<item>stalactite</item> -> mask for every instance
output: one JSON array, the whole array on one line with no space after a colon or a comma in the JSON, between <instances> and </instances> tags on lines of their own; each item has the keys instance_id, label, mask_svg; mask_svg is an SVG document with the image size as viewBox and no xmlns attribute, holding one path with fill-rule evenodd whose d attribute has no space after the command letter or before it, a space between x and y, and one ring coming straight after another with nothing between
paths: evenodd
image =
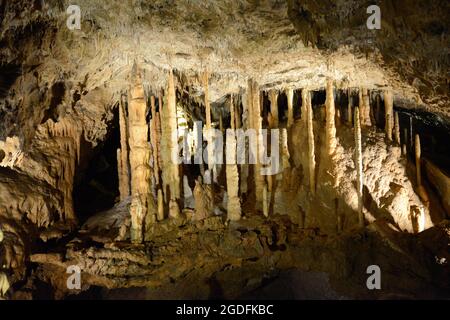
<instances>
[{"instance_id":1,"label":"stalactite","mask_svg":"<svg viewBox=\"0 0 450 320\"><path fill-rule=\"evenodd\" d=\"M362 121L359 123L363 126L371 126L370 111L370 101L368 92L367 88L360 88L359 94L360 114L360 120Z\"/></svg>"},{"instance_id":2,"label":"stalactite","mask_svg":"<svg viewBox=\"0 0 450 320\"><path fill-rule=\"evenodd\" d=\"M417 186L420 187L422 186L421 173L421 151L420 138L418 134L416 134L415 137L415 156L416 172L416 176Z\"/></svg>"},{"instance_id":3,"label":"stalactite","mask_svg":"<svg viewBox=\"0 0 450 320\"><path fill-rule=\"evenodd\" d=\"M131 222L131 241L141 243L143 239L144 223L148 211L151 191L150 182L150 176L152 171L149 164L150 156L150 147L148 141L148 126L146 120L146 101L141 77L136 66L133 69L133 78L130 92L128 108L128 123L130 156L131 180L131 187L132 203L130 208Z\"/></svg>"},{"instance_id":4,"label":"stalactite","mask_svg":"<svg viewBox=\"0 0 450 320\"><path fill-rule=\"evenodd\" d=\"M381 103L381 99L379 94L377 94L376 97L376 105L375 114L374 119L375 117L375 123L373 124L380 124L381 122Z\"/></svg>"},{"instance_id":5,"label":"stalactite","mask_svg":"<svg viewBox=\"0 0 450 320\"><path fill-rule=\"evenodd\" d=\"M358 221L360 227L364 227L365 221L364 223L363 206L363 178L364 180L363 173L362 154L361 131L359 112L359 108L355 106L355 112L354 117L355 123L354 127L355 147L355 152L354 156L355 161L355 165L357 176L357 185L358 207Z\"/></svg>"},{"instance_id":6,"label":"stalactite","mask_svg":"<svg viewBox=\"0 0 450 320\"><path fill-rule=\"evenodd\" d=\"M157 217L158 221L164 220L164 202L163 193L161 189L158 189L157 194L157 206L158 210L157 213Z\"/></svg>"},{"instance_id":7,"label":"stalactite","mask_svg":"<svg viewBox=\"0 0 450 320\"><path fill-rule=\"evenodd\" d=\"M288 105L287 116L287 125L288 129L291 125L292 126L294 119L293 106L293 102L294 92L292 88L290 88L286 90L287 101Z\"/></svg>"},{"instance_id":8,"label":"stalactite","mask_svg":"<svg viewBox=\"0 0 450 320\"><path fill-rule=\"evenodd\" d=\"M61 137L58 141L61 151L67 154L61 159L58 177L56 180L56 186L63 192L64 200L64 208L63 219L66 221L76 221L76 217L74 211L72 195L73 191L73 180L75 172L75 166L77 161L78 163L80 156L80 142L82 131L79 125L71 118L65 118L55 123L51 120L47 122L48 126L48 134L53 137Z\"/></svg>"},{"instance_id":9,"label":"stalactite","mask_svg":"<svg viewBox=\"0 0 450 320\"><path fill-rule=\"evenodd\" d=\"M409 130L410 128L409 137L409 146L410 150L414 151L413 148L414 150L413 135L414 137L413 132L413 122L411 114L409 117Z\"/></svg>"},{"instance_id":10,"label":"stalactite","mask_svg":"<svg viewBox=\"0 0 450 320\"><path fill-rule=\"evenodd\" d=\"M270 113L272 121L271 127L274 128L278 128L279 124L278 107L278 94L276 90L273 89L269 91L270 111Z\"/></svg>"},{"instance_id":11,"label":"stalactite","mask_svg":"<svg viewBox=\"0 0 450 320\"><path fill-rule=\"evenodd\" d=\"M123 200L127 198L130 194L130 178L129 161L128 154L129 156L128 147L128 128L126 112L126 102L121 96L121 100L118 106L119 110L119 116L120 138L120 159L118 155L118 168L120 168L119 177L119 185L120 199Z\"/></svg>"},{"instance_id":12,"label":"stalactite","mask_svg":"<svg viewBox=\"0 0 450 320\"><path fill-rule=\"evenodd\" d=\"M350 126L352 126L352 121L353 123L352 116L352 93L350 88L348 88L348 98L347 115L347 120Z\"/></svg>"},{"instance_id":13,"label":"stalactite","mask_svg":"<svg viewBox=\"0 0 450 320\"><path fill-rule=\"evenodd\" d=\"M391 91L387 89L384 93L385 113L385 128L386 136L389 141L392 141L392 136L393 120L394 122L393 115L393 96Z\"/></svg>"},{"instance_id":14,"label":"stalactite","mask_svg":"<svg viewBox=\"0 0 450 320\"><path fill-rule=\"evenodd\" d=\"M328 77L327 81L326 98L326 139L327 155L331 155L335 153L336 145L336 138L335 115L335 106L334 102L333 83L332 79Z\"/></svg>"},{"instance_id":15,"label":"stalactite","mask_svg":"<svg viewBox=\"0 0 450 320\"><path fill-rule=\"evenodd\" d=\"M394 112L394 140L399 146L400 144L400 130L399 117L397 112Z\"/></svg>"},{"instance_id":16,"label":"stalactite","mask_svg":"<svg viewBox=\"0 0 450 320\"><path fill-rule=\"evenodd\" d=\"M302 103L305 107L307 128L308 140L308 154L309 176L309 180L310 192L315 195L315 157L314 142L313 119L313 112L311 104L311 99L310 92L306 89L302 89Z\"/></svg>"}]
</instances>

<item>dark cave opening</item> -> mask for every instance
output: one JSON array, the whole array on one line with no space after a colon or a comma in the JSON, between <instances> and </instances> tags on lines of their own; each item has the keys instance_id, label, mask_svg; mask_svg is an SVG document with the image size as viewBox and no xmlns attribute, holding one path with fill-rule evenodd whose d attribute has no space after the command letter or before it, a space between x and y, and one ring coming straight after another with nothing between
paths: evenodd
<instances>
[{"instance_id":1,"label":"dark cave opening","mask_svg":"<svg viewBox=\"0 0 450 320\"><path fill-rule=\"evenodd\" d=\"M81 157L80 164L75 174L74 183L73 199L75 212L81 224L92 215L98 212L106 210L113 207L119 195L118 181L117 154L117 150L120 146L120 134L118 108L114 109L114 116L112 120L108 125L108 132L104 140L94 148L88 143L84 141L81 144Z\"/></svg>"}]
</instances>

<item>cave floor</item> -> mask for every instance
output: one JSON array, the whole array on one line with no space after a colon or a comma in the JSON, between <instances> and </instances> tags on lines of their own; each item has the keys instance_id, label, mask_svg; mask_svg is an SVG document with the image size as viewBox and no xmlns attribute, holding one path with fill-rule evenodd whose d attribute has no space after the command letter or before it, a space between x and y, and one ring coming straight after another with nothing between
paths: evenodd
<instances>
[{"instance_id":1,"label":"cave floor","mask_svg":"<svg viewBox=\"0 0 450 320\"><path fill-rule=\"evenodd\" d=\"M450 269L447 262L449 258L450 222L445 220L440 224L419 234L400 233L390 228L389 223L379 220L364 229L350 230L341 234L324 235L317 229L301 229L285 215L275 215L268 218L258 215L253 215L232 223L226 222L221 215L194 222L183 219L166 220L159 222L143 244L133 244L128 241L115 241L118 231L113 222L108 231L96 227L78 232L72 239L58 249L30 255L33 271L26 286L16 292L17 296L32 294L34 299L81 299L86 298L109 299L343 299L433 299L450 297ZM366 283L369 275L366 268L371 265L379 265L381 272L381 290L368 290ZM67 288L67 268L74 264L81 268L81 290ZM36 283L45 284L46 290L39 290L40 296L36 295Z\"/></svg>"}]
</instances>

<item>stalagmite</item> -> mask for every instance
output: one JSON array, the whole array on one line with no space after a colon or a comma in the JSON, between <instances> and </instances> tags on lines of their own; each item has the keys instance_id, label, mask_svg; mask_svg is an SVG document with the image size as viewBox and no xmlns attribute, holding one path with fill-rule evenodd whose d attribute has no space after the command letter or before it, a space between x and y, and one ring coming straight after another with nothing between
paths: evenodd
<instances>
[{"instance_id":1,"label":"stalagmite","mask_svg":"<svg viewBox=\"0 0 450 320\"><path fill-rule=\"evenodd\" d=\"M334 102L333 83L332 79L328 77L327 81L326 98L326 139L327 155L331 155L335 153L336 145L336 138L335 115L335 106Z\"/></svg>"},{"instance_id":2,"label":"stalagmite","mask_svg":"<svg viewBox=\"0 0 450 320\"><path fill-rule=\"evenodd\" d=\"M169 204L169 217L177 218L179 211L180 187L180 176L178 163L174 158L178 156L178 145L177 122L176 97L173 73L173 70L169 71L166 94L166 102L162 112L160 110L161 122L165 124L161 126L162 133L161 140L161 149L162 171L164 198ZM167 193L169 190L169 196Z\"/></svg>"},{"instance_id":3,"label":"stalagmite","mask_svg":"<svg viewBox=\"0 0 450 320\"><path fill-rule=\"evenodd\" d=\"M122 98L118 106L119 110L120 143L121 147L118 151L118 159L119 181L119 185L120 199L123 200L130 195L130 179L128 151L128 128L126 112L126 101Z\"/></svg>"},{"instance_id":4,"label":"stalagmite","mask_svg":"<svg viewBox=\"0 0 450 320\"><path fill-rule=\"evenodd\" d=\"M427 208L429 205L429 197L427 192L425 188L422 183L421 168L421 150L420 137L417 133L415 136L415 156L416 174L417 188L417 192L419 196Z\"/></svg>"},{"instance_id":5,"label":"stalagmite","mask_svg":"<svg viewBox=\"0 0 450 320\"><path fill-rule=\"evenodd\" d=\"M385 128L386 136L388 140L392 141L392 137L393 121L394 121L393 116L393 96L391 91L387 89L384 93L385 113Z\"/></svg>"},{"instance_id":6,"label":"stalagmite","mask_svg":"<svg viewBox=\"0 0 450 320\"><path fill-rule=\"evenodd\" d=\"M148 126L146 120L146 101L140 73L135 68L132 86L130 92L128 108L129 139L131 178L131 189L132 201L130 209L131 221L131 241L139 243L143 241L143 224L148 211L151 191L150 182L151 169L149 165L150 151L150 147L148 141Z\"/></svg>"},{"instance_id":7,"label":"stalagmite","mask_svg":"<svg viewBox=\"0 0 450 320\"><path fill-rule=\"evenodd\" d=\"M288 106L287 115L287 126L288 128L292 125L294 120L293 107L293 100L294 92L292 88L290 88L286 90L287 102Z\"/></svg>"},{"instance_id":8,"label":"stalagmite","mask_svg":"<svg viewBox=\"0 0 450 320\"><path fill-rule=\"evenodd\" d=\"M355 165L357 173L357 185L358 207L358 219L360 227L364 227L363 202L363 174L362 153L361 134L361 130L359 113L359 109L360 108L356 107L354 116L355 124L354 128L355 144Z\"/></svg>"},{"instance_id":9,"label":"stalagmite","mask_svg":"<svg viewBox=\"0 0 450 320\"><path fill-rule=\"evenodd\" d=\"M278 93L276 92L277 91L273 89L269 91L270 109L271 118L272 120L272 128L278 128L279 124L278 107Z\"/></svg>"},{"instance_id":10,"label":"stalagmite","mask_svg":"<svg viewBox=\"0 0 450 320\"><path fill-rule=\"evenodd\" d=\"M193 195L194 193L195 205L195 213L192 220L202 220L213 215L214 206L212 188L211 184L204 184L200 181L196 179Z\"/></svg>"},{"instance_id":11,"label":"stalagmite","mask_svg":"<svg viewBox=\"0 0 450 320\"><path fill-rule=\"evenodd\" d=\"M399 117L397 112L394 112L394 140L399 146L400 144L400 130Z\"/></svg>"},{"instance_id":12,"label":"stalagmite","mask_svg":"<svg viewBox=\"0 0 450 320\"><path fill-rule=\"evenodd\" d=\"M241 219L241 207L239 195L239 174L237 164L237 159L236 155L237 149L237 145L235 133L235 115L233 98L231 95L230 102L230 113L231 117L230 121L231 125L231 130L227 130L226 141L226 169L227 191L228 196L227 207L227 216L228 220L235 221Z\"/></svg>"},{"instance_id":13,"label":"stalagmite","mask_svg":"<svg viewBox=\"0 0 450 320\"><path fill-rule=\"evenodd\" d=\"M239 194L239 176L238 169L236 164L227 164L226 167L227 192L228 196L227 207L227 218L232 221L239 220L241 216L241 208ZM230 134L227 134L226 140L227 148L227 157L231 158L236 159L236 139L234 133Z\"/></svg>"},{"instance_id":14,"label":"stalagmite","mask_svg":"<svg viewBox=\"0 0 450 320\"><path fill-rule=\"evenodd\" d=\"M309 175L309 181L310 191L313 195L315 192L315 157L314 142L313 119L313 112L311 104L311 99L310 92L306 89L302 89L302 102L305 107L307 128L308 140L308 153Z\"/></svg>"}]
</instances>

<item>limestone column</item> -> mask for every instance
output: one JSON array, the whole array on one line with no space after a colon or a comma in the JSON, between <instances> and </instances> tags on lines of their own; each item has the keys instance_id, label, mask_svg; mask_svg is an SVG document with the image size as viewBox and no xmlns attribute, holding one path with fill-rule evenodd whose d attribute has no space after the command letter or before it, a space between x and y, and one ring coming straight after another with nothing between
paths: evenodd
<instances>
[{"instance_id":1,"label":"limestone column","mask_svg":"<svg viewBox=\"0 0 450 320\"><path fill-rule=\"evenodd\" d=\"M251 117L253 125L253 129L255 129L257 139L256 154L256 163L254 167L255 190L256 194L256 201L257 207L261 208L263 201L263 189L265 181L265 178L262 174L261 168L262 170L261 160L264 153L262 137L262 119L261 115L260 94L259 85L254 81L250 80L250 86L251 98L252 102L250 112L252 115Z\"/></svg>"},{"instance_id":2,"label":"limestone column","mask_svg":"<svg viewBox=\"0 0 450 320\"><path fill-rule=\"evenodd\" d=\"M327 78L326 101L326 142L327 154L330 155L334 154L336 147L336 138L335 115L335 108L333 88L333 83L331 78Z\"/></svg>"},{"instance_id":3,"label":"limestone column","mask_svg":"<svg viewBox=\"0 0 450 320\"><path fill-rule=\"evenodd\" d=\"M385 113L385 128L386 136L388 140L392 141L392 136L393 120L394 122L393 115L393 96L391 91L387 89L384 93Z\"/></svg>"},{"instance_id":4,"label":"limestone column","mask_svg":"<svg viewBox=\"0 0 450 320\"><path fill-rule=\"evenodd\" d=\"M121 96L121 100L118 106L119 110L120 141L121 147L117 151L117 160L119 175L119 184L120 200L124 200L126 198L130 195L130 174L129 170L128 147L128 129L126 111L126 103Z\"/></svg>"},{"instance_id":5,"label":"limestone column","mask_svg":"<svg viewBox=\"0 0 450 320\"><path fill-rule=\"evenodd\" d=\"M226 170L227 192L228 196L227 209L227 216L228 220L235 221L241 219L241 207L239 195L239 176L237 164L236 150L237 146L235 131L235 116L233 98L231 95L230 107L231 119L231 130L226 130Z\"/></svg>"},{"instance_id":6,"label":"limestone column","mask_svg":"<svg viewBox=\"0 0 450 320\"><path fill-rule=\"evenodd\" d=\"M169 201L169 217L176 218L180 215L179 202L181 196L180 187L180 177L179 166L177 161L178 151L177 116L176 103L176 95L174 83L173 71L170 69L168 76L167 88L165 98L166 102L161 114L163 124L161 126L162 131L161 144L161 156L163 164L163 182L165 199ZM170 192L170 197L167 197L166 191Z\"/></svg>"},{"instance_id":7,"label":"limestone column","mask_svg":"<svg viewBox=\"0 0 450 320\"><path fill-rule=\"evenodd\" d=\"M355 107L354 121L355 121L354 129L355 145L355 152L354 157L357 176L357 186L358 208L358 221L360 227L364 227L363 202L363 172L362 155L361 132L359 108Z\"/></svg>"},{"instance_id":8,"label":"limestone column","mask_svg":"<svg viewBox=\"0 0 450 320\"><path fill-rule=\"evenodd\" d=\"M149 163L150 148L147 141L148 133L148 126L146 122L146 102L141 78L139 73L135 68L129 98L129 137L130 157L131 179L131 189L132 201L130 210L131 218L131 241L140 243L143 239L143 224L149 207L148 203L150 199L150 180L151 170Z\"/></svg>"},{"instance_id":9,"label":"limestone column","mask_svg":"<svg viewBox=\"0 0 450 320\"><path fill-rule=\"evenodd\" d=\"M302 89L302 103L305 107L305 116L307 128L308 140L308 156L309 178L309 182L310 190L311 194L315 194L315 157L314 142L313 119L313 112L311 104L311 99L310 92L306 89Z\"/></svg>"}]
</instances>

